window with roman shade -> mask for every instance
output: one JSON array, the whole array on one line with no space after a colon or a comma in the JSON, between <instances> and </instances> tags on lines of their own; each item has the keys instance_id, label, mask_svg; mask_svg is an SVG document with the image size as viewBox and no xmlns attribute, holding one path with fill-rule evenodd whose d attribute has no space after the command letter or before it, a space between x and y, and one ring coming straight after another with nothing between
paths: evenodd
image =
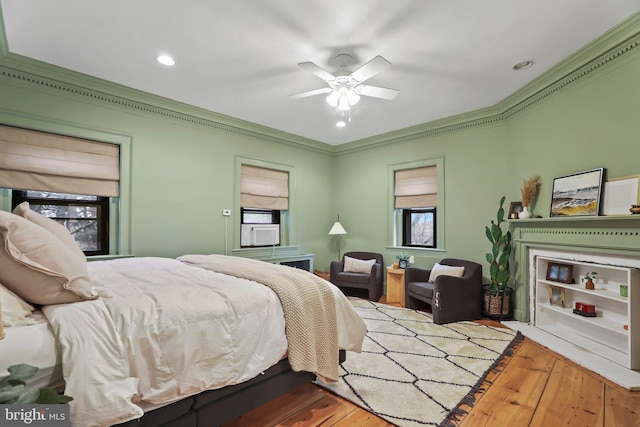
<instances>
[{"instance_id":1,"label":"window with roman shade","mask_svg":"<svg viewBox=\"0 0 640 427\"><path fill-rule=\"evenodd\" d=\"M289 174L286 172L242 164L241 169L241 201L240 206L243 208L250 208L276 210L287 210L289 205L288 201L289 193Z\"/></svg>"},{"instance_id":2,"label":"window with roman shade","mask_svg":"<svg viewBox=\"0 0 640 427\"><path fill-rule=\"evenodd\" d=\"M119 197L120 162L119 145L94 141L0 125L0 187L16 189L92 195L107 197Z\"/></svg>"},{"instance_id":3,"label":"window with roman shade","mask_svg":"<svg viewBox=\"0 0 640 427\"><path fill-rule=\"evenodd\" d=\"M395 209L403 209L433 207L437 207L437 170L435 166L417 168L400 170L395 170Z\"/></svg>"}]
</instances>

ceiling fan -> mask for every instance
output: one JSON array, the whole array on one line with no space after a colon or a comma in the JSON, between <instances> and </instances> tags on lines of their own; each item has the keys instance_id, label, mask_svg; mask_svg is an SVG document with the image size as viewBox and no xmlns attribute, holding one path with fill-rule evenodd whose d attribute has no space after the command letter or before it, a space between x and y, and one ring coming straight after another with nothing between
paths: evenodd
<instances>
[{"instance_id":1,"label":"ceiling fan","mask_svg":"<svg viewBox=\"0 0 640 427\"><path fill-rule=\"evenodd\" d=\"M391 63L381 56L377 56L352 73L344 70L354 61L350 54L337 54L333 60L342 70L332 74L311 62L305 62L297 64L327 82L329 87L313 90L291 95L292 100L322 94L328 94L326 98L327 103L341 112L350 111L350 107L358 103L361 95L389 100L393 100L398 94L399 90L361 84L370 78L391 66Z\"/></svg>"}]
</instances>

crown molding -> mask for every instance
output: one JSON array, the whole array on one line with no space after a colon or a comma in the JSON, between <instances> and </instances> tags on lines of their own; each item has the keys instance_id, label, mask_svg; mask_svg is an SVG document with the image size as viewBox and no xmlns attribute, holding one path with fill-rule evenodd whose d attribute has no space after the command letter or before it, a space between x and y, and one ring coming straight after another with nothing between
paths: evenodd
<instances>
[{"instance_id":1,"label":"crown molding","mask_svg":"<svg viewBox=\"0 0 640 427\"><path fill-rule=\"evenodd\" d=\"M298 148L303 148L320 153L331 154L335 151L333 146L317 141L225 115L141 91L19 55L9 52L1 7L0 9L0 77L30 85L34 85L51 90L88 98L98 103L107 103L115 105L119 108L125 108L201 126L251 137Z\"/></svg>"},{"instance_id":2,"label":"crown molding","mask_svg":"<svg viewBox=\"0 0 640 427\"><path fill-rule=\"evenodd\" d=\"M498 124L552 94L627 56L640 46L640 12L633 15L600 37L566 58L553 68L493 106L352 142L335 146L238 119L161 97L11 53L9 51L0 7L0 77L30 85L36 85L47 89L92 99L97 103L107 103L149 114L294 147L301 148L329 155L340 155L481 126Z\"/></svg>"},{"instance_id":3,"label":"crown molding","mask_svg":"<svg viewBox=\"0 0 640 427\"><path fill-rule=\"evenodd\" d=\"M347 154L365 149L398 143L464 129L502 122L539 101L556 92L627 56L640 46L640 12L638 12L590 43L563 60L551 69L493 106L458 115L381 135L336 146L336 155Z\"/></svg>"}]
</instances>

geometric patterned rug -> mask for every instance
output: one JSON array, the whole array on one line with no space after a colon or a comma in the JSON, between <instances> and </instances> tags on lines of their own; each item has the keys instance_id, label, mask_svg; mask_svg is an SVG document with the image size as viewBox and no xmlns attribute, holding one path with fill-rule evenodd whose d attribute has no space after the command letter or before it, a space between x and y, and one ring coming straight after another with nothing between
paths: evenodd
<instances>
[{"instance_id":1,"label":"geometric patterned rug","mask_svg":"<svg viewBox=\"0 0 640 427\"><path fill-rule=\"evenodd\" d=\"M485 376L500 365L500 361L522 337L519 333L509 329L491 327L471 322L459 322L442 325L434 324L430 313L376 303L357 298L348 297L368 327L362 353L348 352L346 360L341 366L340 379L337 383L325 384L317 379L317 384L394 424L405 427L454 425L451 421L464 412L457 408L462 403L473 406L475 392L483 386Z\"/></svg>"}]
</instances>

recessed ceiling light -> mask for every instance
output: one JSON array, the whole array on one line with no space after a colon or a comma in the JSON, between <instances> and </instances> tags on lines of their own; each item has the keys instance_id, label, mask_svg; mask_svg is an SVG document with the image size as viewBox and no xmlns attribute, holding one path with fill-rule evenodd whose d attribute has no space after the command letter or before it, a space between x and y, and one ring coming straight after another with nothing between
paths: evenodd
<instances>
[{"instance_id":1,"label":"recessed ceiling light","mask_svg":"<svg viewBox=\"0 0 640 427\"><path fill-rule=\"evenodd\" d=\"M164 65L171 66L175 65L175 60L169 56L167 55L161 55L157 57L157 61L160 63Z\"/></svg>"},{"instance_id":2,"label":"recessed ceiling light","mask_svg":"<svg viewBox=\"0 0 640 427\"><path fill-rule=\"evenodd\" d=\"M342 128L346 126L346 122L341 120L336 123L336 125L337 127Z\"/></svg>"},{"instance_id":3,"label":"recessed ceiling light","mask_svg":"<svg viewBox=\"0 0 640 427\"><path fill-rule=\"evenodd\" d=\"M530 67L534 64L534 61L532 60L526 60L521 62L520 62L513 65L512 68L514 70L521 70L526 69Z\"/></svg>"}]
</instances>

